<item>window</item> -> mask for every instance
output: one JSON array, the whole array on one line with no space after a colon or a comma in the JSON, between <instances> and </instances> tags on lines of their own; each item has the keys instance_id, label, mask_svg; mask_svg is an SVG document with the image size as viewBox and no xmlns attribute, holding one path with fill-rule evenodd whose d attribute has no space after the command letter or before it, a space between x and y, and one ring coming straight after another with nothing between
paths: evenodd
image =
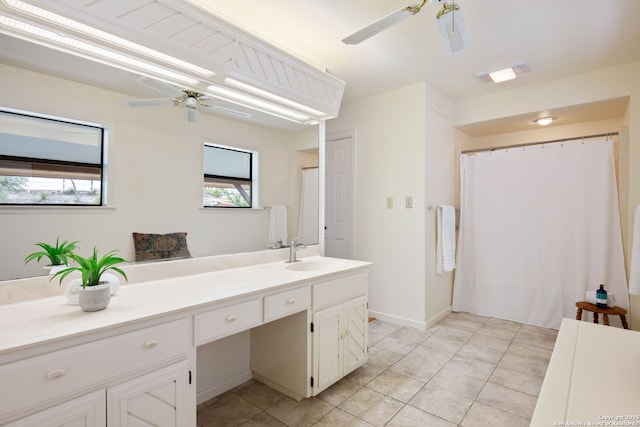
<instances>
[{"instance_id":1,"label":"window","mask_svg":"<svg viewBox=\"0 0 640 427\"><path fill-rule=\"evenodd\" d=\"M102 189L104 180L103 153L105 142L106 129L102 126L8 109L0 109L0 205L80 205L99 206L104 203Z\"/></svg>"},{"instance_id":2,"label":"window","mask_svg":"<svg viewBox=\"0 0 640 427\"><path fill-rule=\"evenodd\" d=\"M256 205L256 185L254 178L257 174L257 160L258 154L255 152L217 145L204 143L204 178L203 207L236 208L250 208Z\"/></svg>"}]
</instances>

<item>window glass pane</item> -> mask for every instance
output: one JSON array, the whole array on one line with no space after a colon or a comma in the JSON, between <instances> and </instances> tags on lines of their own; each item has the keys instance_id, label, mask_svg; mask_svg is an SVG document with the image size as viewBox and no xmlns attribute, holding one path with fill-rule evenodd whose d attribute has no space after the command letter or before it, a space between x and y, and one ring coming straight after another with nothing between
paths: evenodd
<instances>
[{"instance_id":1,"label":"window glass pane","mask_svg":"<svg viewBox=\"0 0 640 427\"><path fill-rule=\"evenodd\" d=\"M250 181L242 180L230 180L209 178L205 178L203 199L204 207L251 207L251 185Z\"/></svg>"},{"instance_id":2,"label":"window glass pane","mask_svg":"<svg viewBox=\"0 0 640 427\"><path fill-rule=\"evenodd\" d=\"M247 152L205 145L204 154L204 174L209 175L249 179L251 178L251 153Z\"/></svg>"},{"instance_id":3,"label":"window glass pane","mask_svg":"<svg viewBox=\"0 0 640 427\"><path fill-rule=\"evenodd\" d=\"M56 205L102 205L103 162L102 158L105 129L97 125L69 122L62 119L45 117L30 113L4 110L0 112L0 204L23 205L51 204Z\"/></svg>"},{"instance_id":4,"label":"window glass pane","mask_svg":"<svg viewBox=\"0 0 640 427\"><path fill-rule=\"evenodd\" d=\"M0 154L8 156L39 159L44 159L85 163L100 164L101 160L102 134L102 129L94 127L5 112L0 112Z\"/></svg>"}]
</instances>

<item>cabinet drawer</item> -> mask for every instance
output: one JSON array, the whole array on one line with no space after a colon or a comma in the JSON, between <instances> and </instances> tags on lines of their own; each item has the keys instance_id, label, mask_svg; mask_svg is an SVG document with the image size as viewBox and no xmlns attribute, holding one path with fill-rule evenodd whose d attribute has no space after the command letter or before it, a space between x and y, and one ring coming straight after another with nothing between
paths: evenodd
<instances>
[{"instance_id":1,"label":"cabinet drawer","mask_svg":"<svg viewBox=\"0 0 640 427\"><path fill-rule=\"evenodd\" d=\"M313 310L316 310L332 306L363 295L366 295L368 291L368 273L361 273L355 275L339 278L313 285Z\"/></svg>"},{"instance_id":2,"label":"cabinet drawer","mask_svg":"<svg viewBox=\"0 0 640 427\"><path fill-rule=\"evenodd\" d=\"M265 314L264 312L265 322L266 322L298 312L308 308L310 305L310 289L306 286L302 288L296 289L265 297L264 306Z\"/></svg>"},{"instance_id":3,"label":"cabinet drawer","mask_svg":"<svg viewBox=\"0 0 640 427\"><path fill-rule=\"evenodd\" d=\"M3 389L0 395L0 420L5 415L25 408L32 407L51 399L58 398L79 389L106 382L114 377L139 371L167 360L188 354L189 346L189 318L155 326L30 358L0 366L0 378L3 384L12 386Z\"/></svg>"},{"instance_id":4,"label":"cabinet drawer","mask_svg":"<svg viewBox=\"0 0 640 427\"><path fill-rule=\"evenodd\" d=\"M200 314L194 315L195 341L196 346L242 331L247 330L262 323L263 314L262 305L262 299L255 299L249 301L213 310Z\"/></svg>"}]
</instances>

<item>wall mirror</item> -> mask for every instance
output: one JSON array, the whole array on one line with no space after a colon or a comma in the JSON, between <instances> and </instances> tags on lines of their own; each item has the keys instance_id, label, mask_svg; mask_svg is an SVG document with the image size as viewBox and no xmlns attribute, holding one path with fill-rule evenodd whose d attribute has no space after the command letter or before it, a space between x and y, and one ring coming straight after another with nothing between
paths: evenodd
<instances>
[{"instance_id":1,"label":"wall mirror","mask_svg":"<svg viewBox=\"0 0 640 427\"><path fill-rule=\"evenodd\" d=\"M320 125L301 125L228 103L216 102L214 111L200 111L197 123L190 122L178 107L161 105L144 108L130 108L128 100L162 97L157 91L139 82L139 75L0 34L0 77L3 81L0 106L103 124L109 129L107 207L100 207L0 206L0 217L4 244L0 248L0 280L43 275L43 262L24 264L24 256L38 249L34 245L37 241L54 242L56 238L80 241L81 252L90 252L96 244L101 251L117 249L124 258L134 260L132 232L156 233L187 232L189 247L193 257L264 250L268 248L269 206L287 206L288 240L299 233L300 205L303 172L319 166ZM257 151L260 155L259 181L260 209L213 211L202 207L202 145L206 142L224 144Z\"/></svg>"}]
</instances>

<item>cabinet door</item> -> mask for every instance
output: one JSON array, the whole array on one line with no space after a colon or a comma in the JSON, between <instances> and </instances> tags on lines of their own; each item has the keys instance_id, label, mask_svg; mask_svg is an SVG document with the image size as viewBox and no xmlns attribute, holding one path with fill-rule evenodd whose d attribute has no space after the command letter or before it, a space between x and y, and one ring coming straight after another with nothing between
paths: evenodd
<instances>
[{"instance_id":1,"label":"cabinet door","mask_svg":"<svg viewBox=\"0 0 640 427\"><path fill-rule=\"evenodd\" d=\"M6 425L6 427L102 427L106 425L106 407L105 390L103 389L72 400Z\"/></svg>"},{"instance_id":2,"label":"cabinet door","mask_svg":"<svg viewBox=\"0 0 640 427\"><path fill-rule=\"evenodd\" d=\"M107 389L108 427L142 426L151 425L159 427L181 427L187 425L188 412L187 407L188 367L187 360Z\"/></svg>"},{"instance_id":3,"label":"cabinet door","mask_svg":"<svg viewBox=\"0 0 640 427\"><path fill-rule=\"evenodd\" d=\"M367 361L368 355L367 349L368 345L368 321L367 298L363 297L348 302L344 304L345 331L344 342L345 351L343 376L345 376L359 367Z\"/></svg>"},{"instance_id":4,"label":"cabinet door","mask_svg":"<svg viewBox=\"0 0 640 427\"><path fill-rule=\"evenodd\" d=\"M314 395L325 389L343 377L342 357L344 352L342 306L338 306L314 313L313 318L314 325L313 342L313 351Z\"/></svg>"}]
</instances>

